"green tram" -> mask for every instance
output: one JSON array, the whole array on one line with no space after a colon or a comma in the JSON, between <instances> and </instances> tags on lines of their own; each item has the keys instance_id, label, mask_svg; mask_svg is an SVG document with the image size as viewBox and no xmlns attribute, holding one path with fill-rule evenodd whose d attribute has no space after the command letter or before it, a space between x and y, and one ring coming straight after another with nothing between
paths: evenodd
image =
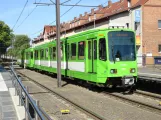
<instances>
[{"instance_id":1,"label":"green tram","mask_svg":"<svg viewBox=\"0 0 161 120\"><path fill-rule=\"evenodd\" d=\"M110 85L117 86L117 85L126 87L129 86L134 86L137 80L137 68L136 53L135 34L132 30L126 29L95 29L87 31L65 38L61 39L61 74L66 77L76 78L77 79L82 80L93 83L97 85L104 86ZM57 64L56 45L56 41L51 41L53 42L46 43L42 45L31 48L26 49L24 53L24 66L29 68L36 69L53 73L57 73Z\"/></svg>"}]
</instances>

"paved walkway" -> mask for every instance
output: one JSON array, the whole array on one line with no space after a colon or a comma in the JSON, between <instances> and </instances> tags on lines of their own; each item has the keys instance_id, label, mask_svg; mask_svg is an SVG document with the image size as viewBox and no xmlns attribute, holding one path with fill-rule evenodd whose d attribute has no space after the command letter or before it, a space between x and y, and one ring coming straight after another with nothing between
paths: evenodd
<instances>
[{"instance_id":1,"label":"paved walkway","mask_svg":"<svg viewBox=\"0 0 161 120\"><path fill-rule=\"evenodd\" d=\"M152 77L161 78L161 67L157 67L153 66L155 67L144 67L138 68L138 72L139 76L143 76Z\"/></svg>"},{"instance_id":2,"label":"paved walkway","mask_svg":"<svg viewBox=\"0 0 161 120\"><path fill-rule=\"evenodd\" d=\"M17 117L17 116L12 100L10 94L8 90L8 88L12 87L12 83L10 75L9 71L8 73L0 64L0 120L18 120Z\"/></svg>"}]
</instances>

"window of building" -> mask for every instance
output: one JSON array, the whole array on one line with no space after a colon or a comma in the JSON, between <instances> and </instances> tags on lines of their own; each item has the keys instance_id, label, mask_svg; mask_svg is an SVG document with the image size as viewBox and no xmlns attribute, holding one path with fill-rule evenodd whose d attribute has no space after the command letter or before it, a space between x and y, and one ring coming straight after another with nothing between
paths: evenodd
<instances>
[{"instance_id":1,"label":"window of building","mask_svg":"<svg viewBox=\"0 0 161 120\"><path fill-rule=\"evenodd\" d=\"M78 49L79 59L84 59L84 47L85 49L84 44L86 42L82 41L78 43Z\"/></svg>"},{"instance_id":2,"label":"window of building","mask_svg":"<svg viewBox=\"0 0 161 120\"><path fill-rule=\"evenodd\" d=\"M106 56L106 42L105 38L101 38L99 41L99 59L102 60L106 60L107 59Z\"/></svg>"},{"instance_id":3,"label":"window of building","mask_svg":"<svg viewBox=\"0 0 161 120\"><path fill-rule=\"evenodd\" d=\"M161 45L158 45L158 52L160 52L161 54Z\"/></svg>"},{"instance_id":4,"label":"window of building","mask_svg":"<svg viewBox=\"0 0 161 120\"><path fill-rule=\"evenodd\" d=\"M137 31L139 29L140 23L141 22L135 22L135 26L133 27L135 27L135 31Z\"/></svg>"},{"instance_id":5,"label":"window of building","mask_svg":"<svg viewBox=\"0 0 161 120\"><path fill-rule=\"evenodd\" d=\"M40 58L43 59L44 59L44 52L43 48L40 52Z\"/></svg>"},{"instance_id":6,"label":"window of building","mask_svg":"<svg viewBox=\"0 0 161 120\"><path fill-rule=\"evenodd\" d=\"M161 20L158 20L158 29L161 29Z\"/></svg>"},{"instance_id":7,"label":"window of building","mask_svg":"<svg viewBox=\"0 0 161 120\"><path fill-rule=\"evenodd\" d=\"M127 28L129 28L129 23L126 23Z\"/></svg>"},{"instance_id":8,"label":"window of building","mask_svg":"<svg viewBox=\"0 0 161 120\"><path fill-rule=\"evenodd\" d=\"M71 57L72 59L76 59L76 43L72 43L71 46Z\"/></svg>"}]
</instances>

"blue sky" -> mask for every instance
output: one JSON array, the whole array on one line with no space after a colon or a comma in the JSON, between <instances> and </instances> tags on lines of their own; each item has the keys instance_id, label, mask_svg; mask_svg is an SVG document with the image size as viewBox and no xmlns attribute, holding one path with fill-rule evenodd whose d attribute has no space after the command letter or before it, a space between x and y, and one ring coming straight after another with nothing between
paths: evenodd
<instances>
[{"instance_id":1,"label":"blue sky","mask_svg":"<svg viewBox=\"0 0 161 120\"><path fill-rule=\"evenodd\" d=\"M47 25L55 20L55 6L38 6L34 11L24 22L20 27L18 27L21 23L27 16L35 7L37 5L33 4L35 1L39 2L40 0L29 0L28 1L27 5L23 13L16 26L15 25L14 33L17 34L25 34L32 38L36 37L41 32L43 32L39 30L43 29L44 25ZM27 0L1 0L0 7L0 20L4 21L7 24L12 28L16 22L17 19L20 13L21 12L26 1ZM84 12L89 12L91 8L79 7L74 7L74 8L61 18L61 22L65 22L71 20L75 17L78 17L80 13L81 14L84 14ZM108 0L82 0L79 4L96 6L102 4L106 2L107 3L103 6L107 5ZM61 14L62 14L71 7L63 6L61 6ZM78 2L80 0L70 0L67 4L74 4ZM41 1L41 2L45 2L50 3L50 0L41 0ZM60 2L63 2L67 0L65 0L60 0ZM111 0L114 2L119 1L117 0ZM54 25L55 23L51 24ZM54 1L56 0L52 0Z\"/></svg>"}]
</instances>

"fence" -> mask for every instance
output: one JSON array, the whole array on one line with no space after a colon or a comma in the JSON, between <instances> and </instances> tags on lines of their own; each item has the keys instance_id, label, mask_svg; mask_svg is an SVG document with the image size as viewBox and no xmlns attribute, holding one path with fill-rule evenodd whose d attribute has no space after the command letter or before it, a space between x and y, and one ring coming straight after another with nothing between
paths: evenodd
<instances>
[{"instance_id":1,"label":"fence","mask_svg":"<svg viewBox=\"0 0 161 120\"><path fill-rule=\"evenodd\" d=\"M29 94L28 91L29 90L28 87L26 87L22 84L21 79L22 78L18 77L13 67L11 66L10 66L12 78L12 84L15 88L15 94L16 96L19 95L19 105L21 106L23 105L25 109L25 116L26 120L33 120L31 119L40 120L45 120L44 117L45 115L45 118L49 119L47 120L51 120L51 119L43 110L39 108L39 101L36 100L36 101L33 100ZM29 110L29 106L30 108L31 106L34 111L34 114L30 112L32 111Z\"/></svg>"}]
</instances>

